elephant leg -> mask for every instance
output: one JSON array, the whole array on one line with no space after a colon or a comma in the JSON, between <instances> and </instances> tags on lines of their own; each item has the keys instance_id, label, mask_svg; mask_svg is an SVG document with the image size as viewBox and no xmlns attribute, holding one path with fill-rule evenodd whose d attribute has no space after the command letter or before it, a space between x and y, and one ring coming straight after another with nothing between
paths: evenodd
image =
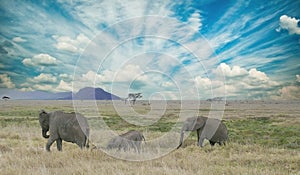
<instances>
[{"instance_id":1,"label":"elephant leg","mask_svg":"<svg viewBox=\"0 0 300 175\"><path fill-rule=\"evenodd\" d=\"M47 143L46 146L46 150L49 151L50 151L50 148L53 143L54 143L55 139L49 138Z\"/></svg>"},{"instance_id":2,"label":"elephant leg","mask_svg":"<svg viewBox=\"0 0 300 175\"><path fill-rule=\"evenodd\" d=\"M203 145L204 137L201 137L202 129L198 129L197 132L198 140L198 144L197 145L202 147Z\"/></svg>"},{"instance_id":3,"label":"elephant leg","mask_svg":"<svg viewBox=\"0 0 300 175\"><path fill-rule=\"evenodd\" d=\"M200 129L198 129L197 132L197 143L199 143L200 137Z\"/></svg>"},{"instance_id":4,"label":"elephant leg","mask_svg":"<svg viewBox=\"0 0 300 175\"><path fill-rule=\"evenodd\" d=\"M140 142L138 141L133 141L133 144L135 148L135 152L140 153Z\"/></svg>"},{"instance_id":5,"label":"elephant leg","mask_svg":"<svg viewBox=\"0 0 300 175\"><path fill-rule=\"evenodd\" d=\"M82 143L78 142L75 143L81 148L79 149L83 149L83 147L84 147Z\"/></svg>"},{"instance_id":6,"label":"elephant leg","mask_svg":"<svg viewBox=\"0 0 300 175\"><path fill-rule=\"evenodd\" d=\"M141 147L141 142L139 140L137 143L137 147L138 153L140 153Z\"/></svg>"},{"instance_id":7,"label":"elephant leg","mask_svg":"<svg viewBox=\"0 0 300 175\"><path fill-rule=\"evenodd\" d=\"M134 150L134 152L138 152L137 147L137 146L134 142L133 140L131 144L133 145L131 146Z\"/></svg>"},{"instance_id":8,"label":"elephant leg","mask_svg":"<svg viewBox=\"0 0 300 175\"><path fill-rule=\"evenodd\" d=\"M210 141L209 141L211 146L214 146L216 142ZM219 143L220 145L220 142Z\"/></svg>"},{"instance_id":9,"label":"elephant leg","mask_svg":"<svg viewBox=\"0 0 300 175\"><path fill-rule=\"evenodd\" d=\"M200 138L199 143L198 141L198 146L203 147L203 144L204 138Z\"/></svg>"},{"instance_id":10,"label":"elephant leg","mask_svg":"<svg viewBox=\"0 0 300 175\"><path fill-rule=\"evenodd\" d=\"M220 144L218 145L223 146L221 145L225 146L226 146L226 145L225 141L223 141L218 143Z\"/></svg>"},{"instance_id":11,"label":"elephant leg","mask_svg":"<svg viewBox=\"0 0 300 175\"><path fill-rule=\"evenodd\" d=\"M62 151L62 139L60 138L56 140L57 146L58 151Z\"/></svg>"}]
</instances>

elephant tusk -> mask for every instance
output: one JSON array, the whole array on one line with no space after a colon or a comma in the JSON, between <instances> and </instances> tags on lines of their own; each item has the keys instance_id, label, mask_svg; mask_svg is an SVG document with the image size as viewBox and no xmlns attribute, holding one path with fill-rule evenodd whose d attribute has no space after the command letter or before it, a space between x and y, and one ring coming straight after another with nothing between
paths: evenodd
<instances>
[{"instance_id":1,"label":"elephant tusk","mask_svg":"<svg viewBox=\"0 0 300 175\"><path fill-rule=\"evenodd\" d=\"M47 130L42 130L42 136L45 138L49 138L51 136L47 135Z\"/></svg>"}]
</instances>

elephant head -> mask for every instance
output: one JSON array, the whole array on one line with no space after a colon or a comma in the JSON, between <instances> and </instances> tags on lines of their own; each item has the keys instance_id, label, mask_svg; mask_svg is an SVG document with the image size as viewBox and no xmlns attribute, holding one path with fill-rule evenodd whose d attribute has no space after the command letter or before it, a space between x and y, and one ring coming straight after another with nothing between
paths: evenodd
<instances>
[{"instance_id":1,"label":"elephant head","mask_svg":"<svg viewBox=\"0 0 300 175\"><path fill-rule=\"evenodd\" d=\"M42 136L45 138L49 138L49 134L48 136L47 133L49 130L49 117L48 113L47 113L43 110L41 110L39 114L39 122L42 129Z\"/></svg>"},{"instance_id":2,"label":"elephant head","mask_svg":"<svg viewBox=\"0 0 300 175\"><path fill-rule=\"evenodd\" d=\"M203 127L205 124L207 120L207 117L191 117L187 119L184 123L181 130L180 140L179 147L178 145L177 149L182 146L184 136L184 132L187 131L195 131Z\"/></svg>"},{"instance_id":3,"label":"elephant head","mask_svg":"<svg viewBox=\"0 0 300 175\"><path fill-rule=\"evenodd\" d=\"M225 142L228 138L228 133L226 125L220 120L218 119L212 118L208 119L207 117L198 116L200 117L192 117L187 119L183 125L182 129L181 130L181 134L179 146L177 148L181 147L183 140L184 135L184 131L193 131L197 130L198 146L203 146L203 143L204 139L207 139L211 142L209 143L213 146L216 142L220 145L225 145Z\"/></svg>"}]
</instances>

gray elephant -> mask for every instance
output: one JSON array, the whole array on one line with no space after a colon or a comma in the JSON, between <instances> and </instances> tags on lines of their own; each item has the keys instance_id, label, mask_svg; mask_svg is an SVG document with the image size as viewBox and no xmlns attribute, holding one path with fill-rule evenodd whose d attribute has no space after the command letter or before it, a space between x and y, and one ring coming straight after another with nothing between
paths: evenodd
<instances>
[{"instance_id":1,"label":"gray elephant","mask_svg":"<svg viewBox=\"0 0 300 175\"><path fill-rule=\"evenodd\" d=\"M132 147L135 151L140 153L141 146L141 142L144 140L145 141L143 134L138 131L134 130L132 130L125 133L115 137L109 141L108 146L107 144L107 149L116 149L120 150L123 149L123 151L129 151Z\"/></svg>"},{"instance_id":2,"label":"gray elephant","mask_svg":"<svg viewBox=\"0 0 300 175\"><path fill-rule=\"evenodd\" d=\"M198 143L197 145L202 147L204 139L208 139L210 143L211 146L214 146L216 142L220 145L224 145L228 138L228 133L226 125L220 120L201 116L197 116L199 117L191 117L189 118L185 121L181 130L180 142L178 147L177 148L177 149L182 146L184 134L185 131L197 131L197 135Z\"/></svg>"},{"instance_id":3,"label":"gray elephant","mask_svg":"<svg viewBox=\"0 0 300 175\"><path fill-rule=\"evenodd\" d=\"M57 145L57 149L62 152L62 140L69 142L75 143L76 144L81 148L85 147L89 148L89 126L86 118L82 115L81 114L72 112L73 113L65 113L61 111L57 111L49 113L48 113L43 110L41 110L39 114L39 122L42 129L42 135L44 138L48 138L48 141L46 145L46 150L49 151L52 144L56 141ZM50 135L46 135L49 130Z\"/></svg>"}]
</instances>

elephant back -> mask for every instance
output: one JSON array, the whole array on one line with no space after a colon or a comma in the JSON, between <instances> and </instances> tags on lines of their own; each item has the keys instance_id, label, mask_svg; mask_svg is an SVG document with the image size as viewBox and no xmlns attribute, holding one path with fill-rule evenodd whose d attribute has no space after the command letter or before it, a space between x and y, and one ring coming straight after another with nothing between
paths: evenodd
<instances>
[{"instance_id":1,"label":"elephant back","mask_svg":"<svg viewBox=\"0 0 300 175\"><path fill-rule=\"evenodd\" d=\"M227 141L228 137L228 131L226 126L221 120L219 124L219 125L215 133L211 139L211 141L219 142L223 142Z\"/></svg>"},{"instance_id":2,"label":"elephant back","mask_svg":"<svg viewBox=\"0 0 300 175\"><path fill-rule=\"evenodd\" d=\"M87 121L85 117L81 114L72 112L73 113L65 113L61 111L56 111L52 113L51 118L52 116L51 123L53 132L57 131L59 136L65 141L74 142L78 140L83 141L81 140L86 140L85 138L89 136L89 126Z\"/></svg>"}]
</instances>

